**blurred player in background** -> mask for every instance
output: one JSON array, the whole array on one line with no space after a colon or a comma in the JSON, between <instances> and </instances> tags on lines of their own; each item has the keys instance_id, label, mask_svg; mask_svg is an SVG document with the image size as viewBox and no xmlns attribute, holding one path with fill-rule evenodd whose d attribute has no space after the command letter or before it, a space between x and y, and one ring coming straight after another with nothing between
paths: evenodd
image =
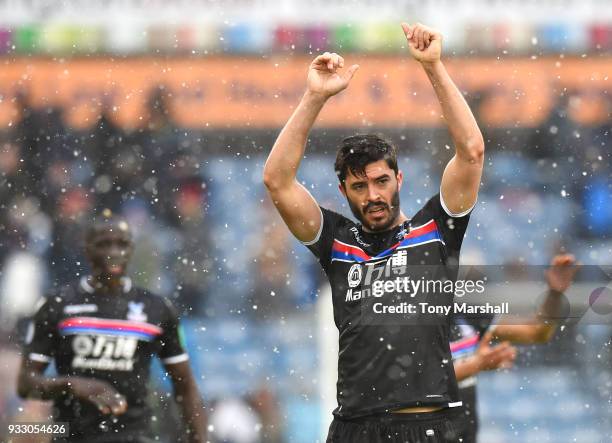
<instances>
[{"instance_id":1,"label":"blurred player in background","mask_svg":"<svg viewBox=\"0 0 612 443\"><path fill-rule=\"evenodd\" d=\"M70 435L66 438L56 438L55 442L78 443L149 443L155 441L150 428L152 412L146 401L152 355L158 355L172 381L175 398L181 411L189 442L200 443L206 441L205 411L181 336L178 316L169 301L133 286L125 272L134 246L128 223L106 210L102 217L93 222L86 235L86 253L91 266L91 274L45 298L35 314L29 329L18 379L18 392L21 397L54 401L54 421L69 423ZM51 377L43 374L51 361L55 362L58 375Z\"/></svg>"},{"instance_id":2,"label":"blurred player in background","mask_svg":"<svg viewBox=\"0 0 612 443\"><path fill-rule=\"evenodd\" d=\"M570 286L577 270L574 257L568 254L554 256L546 273L548 292L535 317L524 324L517 324L517 320L503 317L495 320L493 316L478 316L478 318L453 318L454 323L451 332L451 347L456 375L460 390L460 396L463 403L465 417L457 421L462 443L473 443L477 441L478 423L476 384L476 375L482 371L504 368L511 366L516 356L516 349L510 343L529 344L545 343L551 340L556 329L562 306L562 295ZM502 343L491 345L492 340L502 341Z\"/></svg>"},{"instance_id":3,"label":"blurred player in background","mask_svg":"<svg viewBox=\"0 0 612 443\"><path fill-rule=\"evenodd\" d=\"M352 300L351 293L369 289L368 274L377 264L382 272L374 280L388 284L392 279L410 274L421 265L442 266L458 263L460 249L471 211L476 202L484 158L484 142L477 124L464 98L451 79L440 59L442 36L436 31L419 24L412 26L402 24L412 56L420 62L436 93L456 149L444 172L440 190L410 219L400 210L399 193L404 174L398 170L396 150L389 142L375 135L352 136L344 140L338 152L335 166L340 182L339 186L359 224L319 206L310 193L296 180L309 132L327 100L345 89L358 68L353 65L344 70L344 59L336 54L326 53L315 58L309 67L306 93L278 137L265 165L264 182L275 205L292 233L317 256L332 285L335 322L340 331L337 394L338 403L328 435L328 442L366 443L387 442L437 442L456 441L451 417L456 415L460 402L449 348L450 318L437 325L414 323L390 327L380 324L364 324L361 314L361 295ZM397 290L389 298L400 299L406 297Z\"/></svg>"}]
</instances>

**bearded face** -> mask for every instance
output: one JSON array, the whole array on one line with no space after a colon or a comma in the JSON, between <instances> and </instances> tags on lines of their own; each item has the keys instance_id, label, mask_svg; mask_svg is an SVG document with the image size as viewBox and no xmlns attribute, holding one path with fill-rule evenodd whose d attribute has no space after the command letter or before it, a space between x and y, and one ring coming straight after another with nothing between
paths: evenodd
<instances>
[{"instance_id":1,"label":"bearded face","mask_svg":"<svg viewBox=\"0 0 612 443\"><path fill-rule=\"evenodd\" d=\"M400 205L399 190L403 179L401 171L396 174L394 170L390 168L385 160L381 160L366 165L364 176L356 176L349 170L343 186L340 186L341 191L346 197L353 214L362 224L365 230L373 232L384 231L393 227L398 221L400 213Z\"/></svg>"}]
</instances>

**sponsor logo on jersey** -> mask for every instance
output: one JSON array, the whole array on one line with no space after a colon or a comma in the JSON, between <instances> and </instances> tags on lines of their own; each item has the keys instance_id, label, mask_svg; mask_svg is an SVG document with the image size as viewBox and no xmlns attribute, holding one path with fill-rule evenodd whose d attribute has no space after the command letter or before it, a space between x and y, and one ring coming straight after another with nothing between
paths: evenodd
<instances>
[{"instance_id":1,"label":"sponsor logo on jersey","mask_svg":"<svg viewBox=\"0 0 612 443\"><path fill-rule=\"evenodd\" d=\"M358 228L354 227L353 227L349 229L353 234L356 242L362 246L365 247L369 247L372 245L368 243L366 243L361 237Z\"/></svg>"},{"instance_id":2,"label":"sponsor logo on jersey","mask_svg":"<svg viewBox=\"0 0 612 443\"><path fill-rule=\"evenodd\" d=\"M79 335L73 338L72 347L75 354L72 361L72 368L85 369L92 369L106 371L132 371L134 366L134 357L138 344L138 339L132 337L110 336L104 336L100 335L96 336Z\"/></svg>"},{"instance_id":3,"label":"sponsor logo on jersey","mask_svg":"<svg viewBox=\"0 0 612 443\"><path fill-rule=\"evenodd\" d=\"M70 315L82 313L92 313L98 311L98 306L94 304L80 304L76 305L66 305L64 308L64 313Z\"/></svg>"},{"instance_id":4,"label":"sponsor logo on jersey","mask_svg":"<svg viewBox=\"0 0 612 443\"><path fill-rule=\"evenodd\" d=\"M396 238L397 240L401 240L405 238L409 233L410 232L410 228L409 226L407 230L405 227L401 227L403 228L396 234Z\"/></svg>"},{"instance_id":5,"label":"sponsor logo on jersey","mask_svg":"<svg viewBox=\"0 0 612 443\"><path fill-rule=\"evenodd\" d=\"M353 264L349 270L348 275L348 284L350 288L358 287L361 282L362 278L362 268L360 264Z\"/></svg>"},{"instance_id":6,"label":"sponsor logo on jersey","mask_svg":"<svg viewBox=\"0 0 612 443\"><path fill-rule=\"evenodd\" d=\"M134 321L139 321L143 322L147 320L147 316L144 312L144 303L128 302L128 310L127 319Z\"/></svg>"}]
</instances>

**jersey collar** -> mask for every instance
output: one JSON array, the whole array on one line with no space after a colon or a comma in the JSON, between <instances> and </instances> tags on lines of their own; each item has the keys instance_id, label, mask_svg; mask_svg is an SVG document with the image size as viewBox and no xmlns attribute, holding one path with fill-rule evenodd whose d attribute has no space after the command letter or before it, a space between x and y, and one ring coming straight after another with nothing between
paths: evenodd
<instances>
[{"instance_id":1,"label":"jersey collar","mask_svg":"<svg viewBox=\"0 0 612 443\"><path fill-rule=\"evenodd\" d=\"M89 276L83 276L80 280L80 285L83 290L88 293L92 294L95 292L95 288L89 283ZM124 293L128 293L132 287L132 280L126 276L121 278L122 289Z\"/></svg>"}]
</instances>

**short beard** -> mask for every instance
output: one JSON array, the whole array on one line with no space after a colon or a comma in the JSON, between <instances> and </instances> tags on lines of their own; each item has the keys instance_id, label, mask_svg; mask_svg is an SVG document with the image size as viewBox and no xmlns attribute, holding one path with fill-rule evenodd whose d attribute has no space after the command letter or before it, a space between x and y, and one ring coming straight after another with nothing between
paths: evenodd
<instances>
[{"instance_id":1,"label":"short beard","mask_svg":"<svg viewBox=\"0 0 612 443\"><path fill-rule=\"evenodd\" d=\"M368 226L365 221L364 212L368 209L367 205L363 208L358 205L353 203L350 199L347 198L348 203L352 213L359 222L373 232L380 232L388 230L392 228L400 213L400 201L399 192L397 189L391 198L391 208L389 208L389 219L383 224L376 227Z\"/></svg>"}]
</instances>

